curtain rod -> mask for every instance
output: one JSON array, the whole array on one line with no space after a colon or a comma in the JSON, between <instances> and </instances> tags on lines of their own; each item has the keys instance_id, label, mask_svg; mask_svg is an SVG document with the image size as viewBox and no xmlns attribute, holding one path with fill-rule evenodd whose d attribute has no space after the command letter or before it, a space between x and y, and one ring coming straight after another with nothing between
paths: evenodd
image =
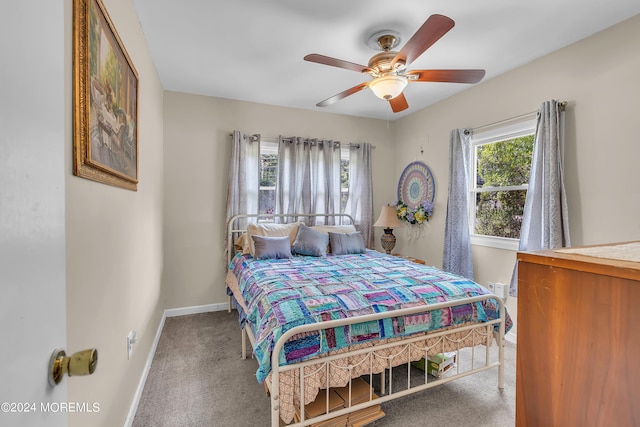
<instances>
[{"instance_id":1,"label":"curtain rod","mask_svg":"<svg viewBox=\"0 0 640 427\"><path fill-rule=\"evenodd\" d=\"M260 139L265 142L270 142L275 143L279 142L279 137L267 137L261 136ZM341 143L341 145L348 146L359 146L359 143ZM372 150L373 149L377 149L375 145L371 145ZM233 132L229 132L228 136L233 136ZM310 140L310 138L305 138L305 140ZM292 139L286 137L283 139ZM255 133L252 137L256 137Z\"/></svg>"},{"instance_id":2,"label":"curtain rod","mask_svg":"<svg viewBox=\"0 0 640 427\"><path fill-rule=\"evenodd\" d=\"M520 120L532 115L537 114L538 110L533 111L516 116L488 124L477 127L470 130L473 132L475 132L498 125L504 124L513 121ZM564 111L568 102L563 101L558 103L559 110Z\"/></svg>"}]
</instances>

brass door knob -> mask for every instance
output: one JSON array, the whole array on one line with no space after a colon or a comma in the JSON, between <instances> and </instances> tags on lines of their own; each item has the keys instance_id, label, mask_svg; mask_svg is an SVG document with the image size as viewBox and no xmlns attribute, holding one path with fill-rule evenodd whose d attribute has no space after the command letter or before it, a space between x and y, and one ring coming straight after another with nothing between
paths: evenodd
<instances>
[{"instance_id":1,"label":"brass door knob","mask_svg":"<svg viewBox=\"0 0 640 427\"><path fill-rule=\"evenodd\" d=\"M74 354L67 358L65 351L60 349L56 349L51 356L49 367L49 383L53 386L58 385L66 372L70 376L90 375L94 373L98 360L98 354L97 349L89 349L74 353Z\"/></svg>"}]
</instances>

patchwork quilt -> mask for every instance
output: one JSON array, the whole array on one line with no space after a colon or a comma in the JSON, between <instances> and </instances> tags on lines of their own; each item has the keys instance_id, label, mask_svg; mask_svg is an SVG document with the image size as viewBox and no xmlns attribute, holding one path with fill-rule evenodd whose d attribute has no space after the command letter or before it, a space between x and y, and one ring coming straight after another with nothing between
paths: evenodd
<instances>
[{"instance_id":1,"label":"patchwork quilt","mask_svg":"<svg viewBox=\"0 0 640 427\"><path fill-rule=\"evenodd\" d=\"M237 279L246 307L246 321L255 336L254 354L260 364L256 374L259 382L264 381L271 369L271 355L275 342L288 330L299 325L344 318L454 300L486 294L487 290L471 280L431 267L417 264L404 259L369 250L364 254L317 257L298 256L288 259L255 260L249 256L237 254L229 266ZM499 318L499 307L496 301L488 300L417 314L361 323L294 336L285 345L279 361L280 365L305 360L329 351L372 340L407 336L474 321L481 322ZM512 324L507 313L506 331Z\"/></svg>"}]
</instances>

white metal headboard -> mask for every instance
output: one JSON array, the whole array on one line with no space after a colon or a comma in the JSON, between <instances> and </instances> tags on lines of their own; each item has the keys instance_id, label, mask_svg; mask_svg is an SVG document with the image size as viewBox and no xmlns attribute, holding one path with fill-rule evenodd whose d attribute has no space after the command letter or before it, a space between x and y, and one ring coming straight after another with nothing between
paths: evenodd
<instances>
[{"instance_id":1,"label":"white metal headboard","mask_svg":"<svg viewBox=\"0 0 640 427\"><path fill-rule=\"evenodd\" d=\"M280 219L288 220L284 222L296 222L302 219L317 218L325 218L325 225L331 217L337 225L355 225L355 221L351 215L342 213L324 214L306 214L296 213L294 214L241 214L233 216L227 223L227 245L226 249L228 256L228 262L230 262L235 254L234 247L234 234L238 233L242 233L246 231L246 227L239 224L240 220L255 218L257 223L273 223ZM330 226L335 224L326 224Z\"/></svg>"}]
</instances>

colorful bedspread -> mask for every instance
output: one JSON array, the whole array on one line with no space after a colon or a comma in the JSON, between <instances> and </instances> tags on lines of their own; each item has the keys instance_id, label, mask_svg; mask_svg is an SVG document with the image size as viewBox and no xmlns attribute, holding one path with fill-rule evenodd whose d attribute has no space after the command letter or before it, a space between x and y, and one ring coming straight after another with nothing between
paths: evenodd
<instances>
[{"instance_id":1,"label":"colorful bedspread","mask_svg":"<svg viewBox=\"0 0 640 427\"><path fill-rule=\"evenodd\" d=\"M295 326L453 300L487 294L487 290L474 282L440 270L374 251L363 254L317 257L294 257L290 259L255 260L248 256L237 255L229 266L237 278L247 308L246 319L255 336L254 352L259 364L257 379L262 383L271 370L271 353L275 343L282 334ZM373 321L294 336L286 344L280 358L280 365L305 360L329 351L370 340L406 336L473 321L486 321L500 317L496 301L488 300L419 314ZM511 327L511 320L507 317L506 331Z\"/></svg>"}]
</instances>

